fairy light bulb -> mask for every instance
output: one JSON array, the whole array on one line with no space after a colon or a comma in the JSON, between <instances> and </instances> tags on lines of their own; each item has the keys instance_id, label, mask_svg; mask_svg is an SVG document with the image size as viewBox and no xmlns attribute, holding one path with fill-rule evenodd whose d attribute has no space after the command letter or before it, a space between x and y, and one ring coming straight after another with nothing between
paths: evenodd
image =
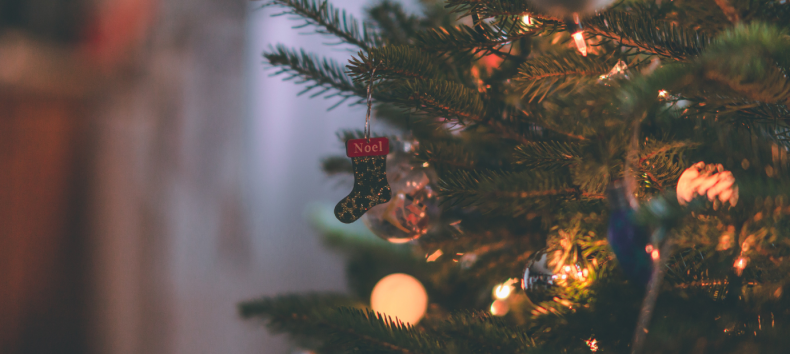
<instances>
[{"instance_id":1,"label":"fairy light bulb","mask_svg":"<svg viewBox=\"0 0 790 354\"><path fill-rule=\"evenodd\" d=\"M740 276L745 268L747 264L747 261L745 257L741 256L735 261L734 265L733 265L735 269L737 274Z\"/></svg>"},{"instance_id":2,"label":"fairy light bulb","mask_svg":"<svg viewBox=\"0 0 790 354\"><path fill-rule=\"evenodd\" d=\"M525 25L529 26L533 25L533 22L529 14L524 14L526 15L522 16L522 21Z\"/></svg>"},{"instance_id":3,"label":"fairy light bulb","mask_svg":"<svg viewBox=\"0 0 790 354\"><path fill-rule=\"evenodd\" d=\"M568 31L571 32L573 38L576 46L579 51L583 56L587 56L587 48L584 36L582 25L578 13L573 13L572 19L566 20L566 26Z\"/></svg>"},{"instance_id":4,"label":"fairy light bulb","mask_svg":"<svg viewBox=\"0 0 790 354\"><path fill-rule=\"evenodd\" d=\"M497 285L494 289L494 297L497 299L503 299L501 300L507 299L510 295L512 291L512 287L509 282L508 282L501 284Z\"/></svg>"},{"instance_id":5,"label":"fairy light bulb","mask_svg":"<svg viewBox=\"0 0 790 354\"><path fill-rule=\"evenodd\" d=\"M590 338L592 339L585 340L586 343L592 352L596 352L598 351L598 347L597 340L594 338Z\"/></svg>"},{"instance_id":6,"label":"fairy light bulb","mask_svg":"<svg viewBox=\"0 0 790 354\"><path fill-rule=\"evenodd\" d=\"M509 312L510 306L508 302L503 300L495 300L491 305L489 309L492 315L497 316L503 316L507 314Z\"/></svg>"},{"instance_id":7,"label":"fairy light bulb","mask_svg":"<svg viewBox=\"0 0 790 354\"><path fill-rule=\"evenodd\" d=\"M651 253L651 258L655 261L656 261L660 258L660 254L658 249L653 249Z\"/></svg>"},{"instance_id":8,"label":"fairy light bulb","mask_svg":"<svg viewBox=\"0 0 790 354\"><path fill-rule=\"evenodd\" d=\"M585 39L584 41L583 31L578 31L580 32L573 33L572 36L574 39L577 48L582 55L586 57L587 55L587 49Z\"/></svg>"}]
</instances>

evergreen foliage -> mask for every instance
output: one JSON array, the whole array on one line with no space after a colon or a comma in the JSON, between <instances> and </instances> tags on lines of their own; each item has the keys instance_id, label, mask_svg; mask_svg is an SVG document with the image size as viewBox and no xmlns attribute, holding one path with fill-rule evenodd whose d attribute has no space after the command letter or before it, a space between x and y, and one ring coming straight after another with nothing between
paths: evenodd
<instances>
[{"instance_id":1,"label":"evergreen foliage","mask_svg":"<svg viewBox=\"0 0 790 354\"><path fill-rule=\"evenodd\" d=\"M346 254L351 295L309 294L271 297L240 304L241 316L263 318L271 330L290 333L300 346L321 353L586 353L593 338L602 352L619 353L780 353L790 346L790 244L790 79L790 3L783 0L624 0L581 21L590 54L582 57L575 49L565 20L538 13L526 0L424 0L422 15L409 14L397 3L385 0L372 4L365 21L359 21L321 0L268 0L303 26L355 48L347 66L280 45L264 53L265 60L286 78L306 85L304 92L357 104L364 103L371 78L377 117L399 132L389 137L394 145L405 142L415 145L407 162L427 173L442 205L427 234L405 246L325 229L327 245ZM611 212L606 190L619 179L635 181L631 192L640 205L634 218L669 246L655 263L666 276L653 288L642 288L626 277L606 238ZM583 281L571 282L539 292L519 292L510 297L511 312L500 318L489 314L492 286L520 276L539 250L590 273ZM424 283L432 304L425 318L413 327L367 309L366 302L377 279L394 272L410 273ZM737 203L699 197L686 205L679 204L675 188L683 171L699 160L733 173L739 193ZM633 341L643 299L652 289L659 294L642 348ZM351 165L345 156L325 158L323 168L329 174L350 173ZM363 136L362 130L338 133L339 141ZM609 72L620 63L628 64L624 73ZM426 257L440 250L443 255L428 262ZM520 19L528 13L533 21L529 25Z\"/></svg>"}]
</instances>

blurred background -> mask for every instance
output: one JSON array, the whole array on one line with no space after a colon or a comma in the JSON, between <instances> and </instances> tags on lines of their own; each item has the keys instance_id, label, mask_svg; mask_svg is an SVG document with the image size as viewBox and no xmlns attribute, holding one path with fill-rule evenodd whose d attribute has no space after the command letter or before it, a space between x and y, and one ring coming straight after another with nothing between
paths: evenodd
<instances>
[{"instance_id":1,"label":"blurred background","mask_svg":"<svg viewBox=\"0 0 790 354\"><path fill-rule=\"evenodd\" d=\"M350 182L329 179L320 171L319 158L343 151L334 133L342 127L363 128L364 108L343 106L327 111L335 102L296 96L301 87L269 75L260 53L277 41L346 61L352 52L341 46L324 46L325 37L301 35L286 17L270 18L278 9L260 9L264 3L233 0L0 0L0 291L0 353L287 353L293 350L282 337L269 335L259 323L241 321L235 307L239 301L266 295L309 290L345 290L342 258L325 250L305 217L314 205L333 205L350 191ZM332 3L361 18L364 0L337 0Z\"/></svg>"}]
</instances>

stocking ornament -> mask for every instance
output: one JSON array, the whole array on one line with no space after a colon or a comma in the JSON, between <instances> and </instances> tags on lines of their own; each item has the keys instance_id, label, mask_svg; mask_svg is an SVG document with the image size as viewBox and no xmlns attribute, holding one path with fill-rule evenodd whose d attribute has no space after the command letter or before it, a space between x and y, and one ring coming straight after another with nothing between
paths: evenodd
<instances>
[{"instance_id":1,"label":"stocking ornament","mask_svg":"<svg viewBox=\"0 0 790 354\"><path fill-rule=\"evenodd\" d=\"M347 156L352 158L352 166L355 182L351 193L339 202L336 206L334 212L337 219L344 223L353 223L372 207L390 201L392 192L386 176L386 156L389 152L389 142L386 137L370 138L370 117L372 101L372 87L375 71L375 67L371 74L371 80L368 86L367 109L365 129L365 139L351 139L346 142L346 150Z\"/></svg>"}]
</instances>

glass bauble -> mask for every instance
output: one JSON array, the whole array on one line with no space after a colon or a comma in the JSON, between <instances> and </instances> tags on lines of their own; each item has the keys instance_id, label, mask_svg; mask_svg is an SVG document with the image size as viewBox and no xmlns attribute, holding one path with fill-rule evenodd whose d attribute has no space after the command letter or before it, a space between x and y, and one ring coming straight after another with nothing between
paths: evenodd
<instances>
[{"instance_id":1,"label":"glass bauble","mask_svg":"<svg viewBox=\"0 0 790 354\"><path fill-rule=\"evenodd\" d=\"M522 278L521 286L531 301L535 303L547 300L552 288L556 286L556 277L553 271L549 266L549 255L545 250L541 250L530 256L527 262Z\"/></svg>"},{"instance_id":2,"label":"glass bauble","mask_svg":"<svg viewBox=\"0 0 790 354\"><path fill-rule=\"evenodd\" d=\"M399 191L393 190L393 195L391 201L372 208L363 216L363 221L374 234L390 242L397 243L403 243L417 239L429 231L430 214L435 207L435 194L427 183L423 183L421 179L416 179L409 187ZM427 176L422 175L427 182ZM421 189L414 187L422 185Z\"/></svg>"},{"instance_id":3,"label":"glass bauble","mask_svg":"<svg viewBox=\"0 0 790 354\"><path fill-rule=\"evenodd\" d=\"M589 282L589 277L592 269L589 265L586 267L580 264L563 263L566 254L561 250L546 250L544 249L537 252L529 257L522 277L521 284L522 288L533 303L536 303L549 300L554 296L557 287L580 286L586 286Z\"/></svg>"},{"instance_id":4,"label":"glass bauble","mask_svg":"<svg viewBox=\"0 0 790 354\"><path fill-rule=\"evenodd\" d=\"M387 157L387 178L392 190L392 199L388 202L371 208L363 217L363 221L373 233L385 240L395 243L404 243L417 239L429 230L431 215L437 215L438 206L436 199L436 193L431 189L426 169L417 167L412 164L412 159L417 145L417 141L393 141L391 153Z\"/></svg>"}]
</instances>

